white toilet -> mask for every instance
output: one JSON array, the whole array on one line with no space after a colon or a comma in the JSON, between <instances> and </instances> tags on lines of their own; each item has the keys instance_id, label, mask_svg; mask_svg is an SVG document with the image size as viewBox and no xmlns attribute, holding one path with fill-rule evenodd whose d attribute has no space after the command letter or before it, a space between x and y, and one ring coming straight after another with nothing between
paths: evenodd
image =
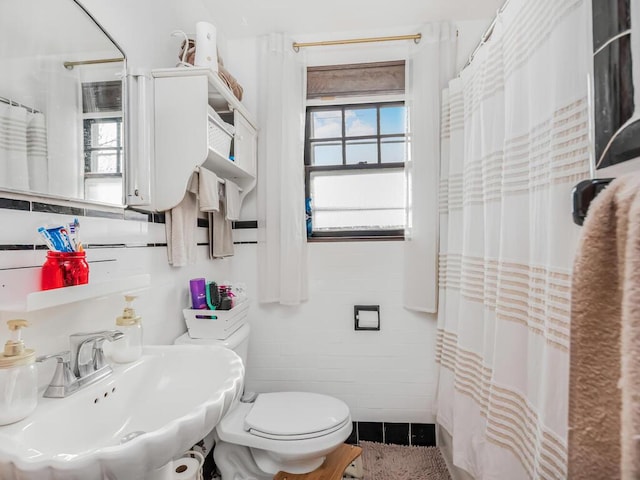
<instances>
[{"instance_id":1,"label":"white toilet","mask_svg":"<svg viewBox=\"0 0 640 480\"><path fill-rule=\"evenodd\" d=\"M340 400L329 396L302 392L259 393L252 403L236 402L215 429L214 459L222 475L222 480L271 480L278 471L286 471L290 473L307 473L313 471L323 463L325 456L345 441L352 432L352 424L348 406ZM246 365L250 327L245 324L225 340L207 339L191 339L187 333L176 339L175 344L220 345L234 350Z\"/></svg>"}]
</instances>

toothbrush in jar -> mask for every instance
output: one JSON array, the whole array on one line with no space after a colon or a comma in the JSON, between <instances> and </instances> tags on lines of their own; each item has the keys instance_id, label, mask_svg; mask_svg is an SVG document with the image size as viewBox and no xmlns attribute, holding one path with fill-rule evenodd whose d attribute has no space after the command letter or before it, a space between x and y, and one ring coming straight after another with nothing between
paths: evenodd
<instances>
[{"instance_id":1,"label":"toothbrush in jar","mask_svg":"<svg viewBox=\"0 0 640 480\"><path fill-rule=\"evenodd\" d=\"M83 250L82 246L79 240L79 229L80 227L78 218L76 217L73 222L69 223L69 229L73 243L74 251L78 252Z\"/></svg>"}]
</instances>

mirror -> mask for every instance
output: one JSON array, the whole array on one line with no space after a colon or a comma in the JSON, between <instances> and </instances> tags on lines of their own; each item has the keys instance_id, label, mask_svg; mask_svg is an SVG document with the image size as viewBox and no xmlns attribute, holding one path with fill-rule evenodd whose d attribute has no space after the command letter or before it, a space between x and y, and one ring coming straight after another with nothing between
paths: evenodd
<instances>
[{"instance_id":1,"label":"mirror","mask_svg":"<svg viewBox=\"0 0 640 480\"><path fill-rule=\"evenodd\" d=\"M640 32L640 25L635 25L638 15L632 16L632 0L620 0L616 2L599 0L592 3L593 26L594 72L594 99L595 155L596 169L605 168L640 157L640 107L637 103L640 98L636 91L640 85L639 70L633 66L640 54L632 50L634 32Z\"/></svg>"},{"instance_id":2,"label":"mirror","mask_svg":"<svg viewBox=\"0 0 640 480\"><path fill-rule=\"evenodd\" d=\"M123 205L124 121L123 83L125 68L125 57L122 51L82 7L74 0L1 0L0 5L0 59L2 66L0 77L0 190L118 205Z\"/></svg>"}]
</instances>

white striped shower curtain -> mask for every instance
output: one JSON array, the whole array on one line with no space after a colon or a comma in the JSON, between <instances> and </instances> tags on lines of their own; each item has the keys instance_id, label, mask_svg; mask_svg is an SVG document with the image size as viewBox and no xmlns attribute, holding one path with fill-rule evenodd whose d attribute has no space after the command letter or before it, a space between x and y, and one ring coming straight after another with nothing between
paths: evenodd
<instances>
[{"instance_id":1,"label":"white striped shower curtain","mask_svg":"<svg viewBox=\"0 0 640 480\"><path fill-rule=\"evenodd\" d=\"M44 114L38 112L32 113L28 113L27 136L27 157L29 184L29 191L48 193L48 156L47 143L46 120Z\"/></svg>"},{"instance_id":2,"label":"white striped shower curtain","mask_svg":"<svg viewBox=\"0 0 640 480\"><path fill-rule=\"evenodd\" d=\"M25 191L47 192L47 149L45 120L43 113L33 113L22 107L0 103L0 188L7 188Z\"/></svg>"},{"instance_id":3,"label":"white striped shower curtain","mask_svg":"<svg viewBox=\"0 0 640 480\"><path fill-rule=\"evenodd\" d=\"M590 2L579 0L512 0L498 20L490 40L479 51L471 65L449 84L443 95L440 206L440 268L437 360L440 365L436 406L437 422L452 435L453 463L482 480L566 479L567 472L567 427L568 399L570 274L579 230L572 222L570 196L573 185L588 176L590 158L588 119L587 77L591 60Z\"/></svg>"}]
</instances>

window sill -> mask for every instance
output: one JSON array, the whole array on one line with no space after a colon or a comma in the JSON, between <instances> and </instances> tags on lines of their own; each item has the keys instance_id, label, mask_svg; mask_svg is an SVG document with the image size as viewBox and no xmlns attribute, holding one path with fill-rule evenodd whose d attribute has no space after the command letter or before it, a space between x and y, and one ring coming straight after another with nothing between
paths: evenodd
<instances>
[{"instance_id":1,"label":"window sill","mask_svg":"<svg viewBox=\"0 0 640 480\"><path fill-rule=\"evenodd\" d=\"M403 235L395 236L360 236L354 235L352 236L333 236L311 237L307 237L307 243L345 242L377 241L404 241L405 237Z\"/></svg>"}]
</instances>

